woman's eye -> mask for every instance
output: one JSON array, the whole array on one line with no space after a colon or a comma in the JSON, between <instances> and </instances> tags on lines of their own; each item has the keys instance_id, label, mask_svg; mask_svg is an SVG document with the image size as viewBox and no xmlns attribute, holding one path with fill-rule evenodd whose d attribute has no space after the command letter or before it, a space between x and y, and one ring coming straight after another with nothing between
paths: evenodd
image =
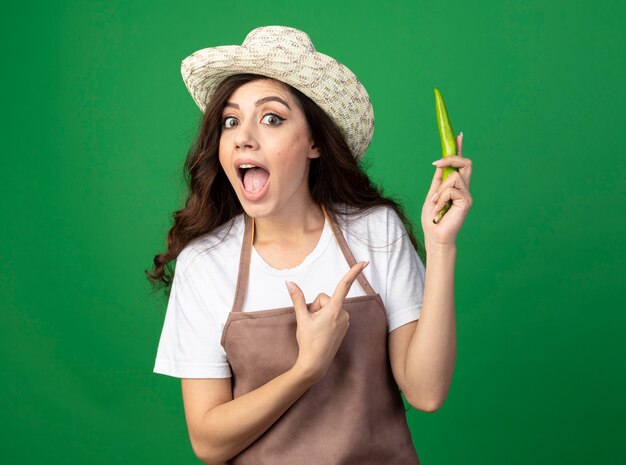
<instances>
[{"instance_id":1,"label":"woman's eye","mask_svg":"<svg viewBox=\"0 0 626 465\"><path fill-rule=\"evenodd\" d=\"M264 123L272 125L280 125L284 120L285 119L275 114L269 114L265 115L262 120Z\"/></svg>"},{"instance_id":2,"label":"woman's eye","mask_svg":"<svg viewBox=\"0 0 626 465\"><path fill-rule=\"evenodd\" d=\"M234 117L230 116L231 117L226 117L223 122L223 127L229 129L227 128L231 128L237 125L238 124L238 120Z\"/></svg>"}]
</instances>

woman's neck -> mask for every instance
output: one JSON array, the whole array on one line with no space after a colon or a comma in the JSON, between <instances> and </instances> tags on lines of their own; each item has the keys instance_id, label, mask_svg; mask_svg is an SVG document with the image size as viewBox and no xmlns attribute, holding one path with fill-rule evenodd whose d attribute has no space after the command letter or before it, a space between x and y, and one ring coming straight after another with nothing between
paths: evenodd
<instances>
[{"instance_id":1,"label":"woman's neck","mask_svg":"<svg viewBox=\"0 0 626 465\"><path fill-rule=\"evenodd\" d=\"M254 244L260 243L264 244L275 243L297 243L312 233L318 232L324 227L324 215L320 205L310 199L302 204L292 204L288 207L283 208L280 213L270 216L254 219Z\"/></svg>"}]
</instances>

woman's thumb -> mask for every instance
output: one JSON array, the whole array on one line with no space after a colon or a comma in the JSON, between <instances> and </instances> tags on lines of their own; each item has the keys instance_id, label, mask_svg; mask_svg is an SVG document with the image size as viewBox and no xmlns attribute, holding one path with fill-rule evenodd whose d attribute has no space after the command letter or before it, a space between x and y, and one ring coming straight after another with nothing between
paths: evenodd
<instances>
[{"instance_id":1,"label":"woman's thumb","mask_svg":"<svg viewBox=\"0 0 626 465\"><path fill-rule=\"evenodd\" d=\"M295 312L297 319L308 316L309 312L308 311L303 293L299 287L294 283L290 281L285 281L287 288L294 306Z\"/></svg>"}]
</instances>

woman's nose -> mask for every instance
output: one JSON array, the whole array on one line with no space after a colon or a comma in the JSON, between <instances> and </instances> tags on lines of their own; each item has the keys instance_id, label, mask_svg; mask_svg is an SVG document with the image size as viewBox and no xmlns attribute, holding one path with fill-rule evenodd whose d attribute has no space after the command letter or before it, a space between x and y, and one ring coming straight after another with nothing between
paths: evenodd
<instances>
[{"instance_id":1,"label":"woman's nose","mask_svg":"<svg viewBox=\"0 0 626 465\"><path fill-rule=\"evenodd\" d=\"M255 129L250 122L244 122L240 123L236 130L236 133L234 138L234 142L237 149L242 149L246 148L250 149L254 149L258 148L258 144L256 136Z\"/></svg>"}]
</instances>

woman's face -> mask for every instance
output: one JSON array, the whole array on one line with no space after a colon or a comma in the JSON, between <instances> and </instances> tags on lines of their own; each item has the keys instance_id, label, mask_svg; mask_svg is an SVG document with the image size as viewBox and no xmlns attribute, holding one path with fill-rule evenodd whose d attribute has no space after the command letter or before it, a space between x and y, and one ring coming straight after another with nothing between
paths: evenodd
<instances>
[{"instance_id":1,"label":"woman's face","mask_svg":"<svg viewBox=\"0 0 626 465\"><path fill-rule=\"evenodd\" d=\"M219 146L219 160L242 206L248 215L257 218L288 212L296 208L305 206L310 200L308 177L310 159L318 157L319 153L310 134L304 113L289 90L277 81L263 79L247 83L236 89L228 99L222 114L222 130Z\"/></svg>"}]
</instances>

